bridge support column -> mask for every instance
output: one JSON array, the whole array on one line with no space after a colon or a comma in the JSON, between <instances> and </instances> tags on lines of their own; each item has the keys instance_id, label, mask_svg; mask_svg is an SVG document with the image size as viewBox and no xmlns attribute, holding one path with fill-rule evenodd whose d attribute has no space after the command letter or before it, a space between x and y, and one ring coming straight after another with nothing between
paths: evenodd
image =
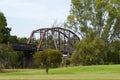
<instances>
[{"instance_id":1,"label":"bridge support column","mask_svg":"<svg viewBox=\"0 0 120 80\"><path fill-rule=\"evenodd\" d=\"M23 52L21 64L22 66L22 68L34 68L35 66L33 58L33 53L29 52Z\"/></svg>"}]
</instances>

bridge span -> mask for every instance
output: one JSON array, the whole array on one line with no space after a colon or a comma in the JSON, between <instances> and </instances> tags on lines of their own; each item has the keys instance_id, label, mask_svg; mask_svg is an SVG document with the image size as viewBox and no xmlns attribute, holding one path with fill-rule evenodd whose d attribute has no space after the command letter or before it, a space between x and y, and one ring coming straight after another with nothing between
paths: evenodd
<instances>
[{"instance_id":1,"label":"bridge span","mask_svg":"<svg viewBox=\"0 0 120 80\"><path fill-rule=\"evenodd\" d=\"M64 28L58 27L55 27L51 28L45 28L34 30L32 31L28 40L26 44L20 43L12 43L12 46L14 50L21 51L35 52L38 51L50 48L52 49L56 49L59 50L64 53L68 53L71 54L75 49L76 41L77 43L80 39L75 33L70 30Z\"/></svg>"},{"instance_id":2,"label":"bridge span","mask_svg":"<svg viewBox=\"0 0 120 80\"><path fill-rule=\"evenodd\" d=\"M73 32L67 29L62 28L58 27L54 27L52 28L45 28L34 30L32 31L30 36L27 42L28 43L12 43L11 45L14 50L18 51L22 51L22 55L21 64L23 67L24 68L28 68L29 66L29 68L34 66L33 54L38 51L44 50L49 48L51 49L55 49L60 50L63 54L70 55L72 54L75 49L76 44L79 40L80 42L80 38Z\"/></svg>"}]
</instances>

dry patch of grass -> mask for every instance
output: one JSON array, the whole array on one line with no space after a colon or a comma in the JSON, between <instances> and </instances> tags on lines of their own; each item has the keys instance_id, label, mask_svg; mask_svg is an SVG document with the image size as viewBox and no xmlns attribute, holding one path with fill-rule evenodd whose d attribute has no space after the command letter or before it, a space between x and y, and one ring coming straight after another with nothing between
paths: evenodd
<instances>
[{"instance_id":1,"label":"dry patch of grass","mask_svg":"<svg viewBox=\"0 0 120 80\"><path fill-rule=\"evenodd\" d=\"M68 74L64 75L60 74L58 75L22 75L14 76L16 75L10 76L11 75L7 76L0 76L0 80L6 80L4 79L9 80L37 80L35 79L42 80L120 80L120 75L119 77L120 74Z\"/></svg>"}]
</instances>

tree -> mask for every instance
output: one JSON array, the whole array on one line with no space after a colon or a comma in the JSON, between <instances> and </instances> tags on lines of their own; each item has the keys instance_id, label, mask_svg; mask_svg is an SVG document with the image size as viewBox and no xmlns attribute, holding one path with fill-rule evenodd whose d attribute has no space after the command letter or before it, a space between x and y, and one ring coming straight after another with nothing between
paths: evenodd
<instances>
[{"instance_id":1,"label":"tree","mask_svg":"<svg viewBox=\"0 0 120 80\"><path fill-rule=\"evenodd\" d=\"M14 51L10 46L6 45L3 44L0 48L0 68L13 68L18 67L19 63L18 64L18 59L19 55L18 57L18 52Z\"/></svg>"},{"instance_id":2,"label":"tree","mask_svg":"<svg viewBox=\"0 0 120 80\"><path fill-rule=\"evenodd\" d=\"M1 11L0 13L0 43L7 43L9 39L10 35L10 33L11 29L7 27L5 26L7 26L7 22L5 17L3 13Z\"/></svg>"},{"instance_id":3,"label":"tree","mask_svg":"<svg viewBox=\"0 0 120 80\"><path fill-rule=\"evenodd\" d=\"M71 61L70 58L66 58L68 59L65 59L64 63L66 67L70 65Z\"/></svg>"},{"instance_id":4,"label":"tree","mask_svg":"<svg viewBox=\"0 0 120 80\"><path fill-rule=\"evenodd\" d=\"M120 41L113 41L110 45L110 49L108 55L107 53L108 57L107 59L108 65L110 63L115 64L119 64L120 62Z\"/></svg>"},{"instance_id":5,"label":"tree","mask_svg":"<svg viewBox=\"0 0 120 80\"><path fill-rule=\"evenodd\" d=\"M85 65L100 64L104 64L105 60L105 42L101 39L96 37L93 39L87 39L90 37L86 37L88 38L85 38L78 43L77 46L76 50L75 51L72 55L72 58L71 58L74 65Z\"/></svg>"},{"instance_id":6,"label":"tree","mask_svg":"<svg viewBox=\"0 0 120 80\"><path fill-rule=\"evenodd\" d=\"M65 23L65 27L72 29L74 32L78 32L83 40L84 37L85 39L86 33L87 35L92 28L92 31L95 32L96 36L101 38L108 43L112 41L117 39L118 41L120 38L120 22L119 24L120 18L120 14L119 16L120 10L120 4L119 0L71 0L71 6L70 15L68 17L66 22Z\"/></svg>"},{"instance_id":7,"label":"tree","mask_svg":"<svg viewBox=\"0 0 120 80\"><path fill-rule=\"evenodd\" d=\"M49 68L53 65L59 65L61 63L62 59L62 53L60 51L51 49L47 49L47 50L36 52L34 56L35 62L36 65L40 65L46 68L46 74L48 74L48 72Z\"/></svg>"},{"instance_id":8,"label":"tree","mask_svg":"<svg viewBox=\"0 0 120 80\"><path fill-rule=\"evenodd\" d=\"M18 42L17 36L10 36L9 38L9 42Z\"/></svg>"},{"instance_id":9,"label":"tree","mask_svg":"<svg viewBox=\"0 0 120 80\"><path fill-rule=\"evenodd\" d=\"M7 22L5 17L3 13L1 11L0 14L0 29L6 28L4 27L7 26Z\"/></svg>"},{"instance_id":10,"label":"tree","mask_svg":"<svg viewBox=\"0 0 120 80\"><path fill-rule=\"evenodd\" d=\"M29 40L25 37L21 37L23 38L17 38L17 41L20 43L27 43L27 40Z\"/></svg>"},{"instance_id":11,"label":"tree","mask_svg":"<svg viewBox=\"0 0 120 80\"><path fill-rule=\"evenodd\" d=\"M93 56L84 54L82 53L88 53L93 51L89 45L87 44L92 44L94 39L97 38L103 40L105 47L103 48L105 48L103 52L105 52L105 56L109 57L111 52L111 46L110 48L111 43L115 41L119 41L120 43L120 22L119 24L120 18L120 1L118 0L71 0L71 7L70 14L67 18L67 21L65 23L65 27L70 29L79 34L82 41L80 41L81 46L79 45L73 55L75 57L80 60L82 59L84 61L83 59L85 59L90 65L91 63L90 58ZM87 43L86 40L92 42ZM91 37L89 38L87 40L87 37ZM81 62L84 64L86 62ZM117 52L112 52L112 53L116 53ZM98 46L100 46L97 42ZM96 45L92 45L93 47ZM118 49L117 51L118 54ZM77 64L77 59L76 62ZM88 50L89 49L91 50ZM100 51L101 53L101 50Z\"/></svg>"}]
</instances>

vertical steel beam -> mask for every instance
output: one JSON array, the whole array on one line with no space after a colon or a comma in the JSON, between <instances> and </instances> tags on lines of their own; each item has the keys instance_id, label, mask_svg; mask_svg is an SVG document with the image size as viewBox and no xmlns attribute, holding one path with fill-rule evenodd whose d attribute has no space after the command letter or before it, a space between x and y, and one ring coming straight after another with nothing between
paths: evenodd
<instances>
[{"instance_id":1,"label":"vertical steel beam","mask_svg":"<svg viewBox=\"0 0 120 80\"><path fill-rule=\"evenodd\" d=\"M33 30L27 42L27 44L30 44L31 40L32 36L33 38L34 32Z\"/></svg>"},{"instance_id":2,"label":"vertical steel beam","mask_svg":"<svg viewBox=\"0 0 120 80\"><path fill-rule=\"evenodd\" d=\"M38 45L37 48L40 49L44 38L46 33L46 31L45 29L43 33L42 31L42 36L41 37Z\"/></svg>"},{"instance_id":3,"label":"vertical steel beam","mask_svg":"<svg viewBox=\"0 0 120 80\"><path fill-rule=\"evenodd\" d=\"M64 38L63 42L64 41L63 43L64 47L64 51L65 49L65 44L66 44L65 40L65 36L64 34ZM65 31L64 29L64 33L65 35Z\"/></svg>"},{"instance_id":4,"label":"vertical steel beam","mask_svg":"<svg viewBox=\"0 0 120 80\"><path fill-rule=\"evenodd\" d=\"M61 49L60 45L61 47L60 42L61 44L60 36L60 32L59 32L58 33L58 42L59 50ZM58 28L58 32L59 30Z\"/></svg>"}]
</instances>

